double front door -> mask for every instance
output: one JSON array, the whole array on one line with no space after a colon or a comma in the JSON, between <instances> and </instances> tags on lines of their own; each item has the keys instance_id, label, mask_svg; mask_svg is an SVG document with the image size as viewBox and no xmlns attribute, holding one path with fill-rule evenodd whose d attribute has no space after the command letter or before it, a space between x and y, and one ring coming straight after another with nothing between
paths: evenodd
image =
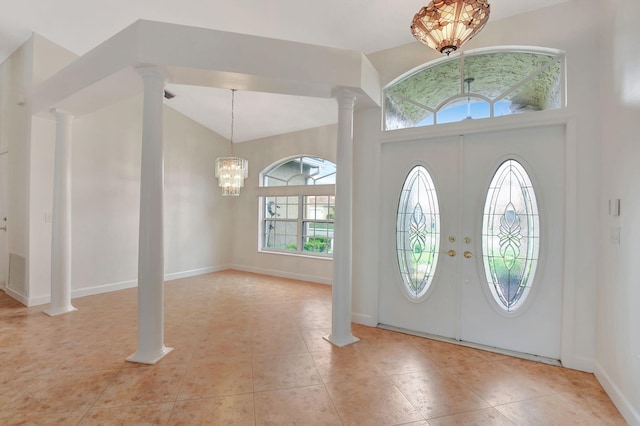
<instances>
[{"instance_id":1,"label":"double front door","mask_svg":"<svg viewBox=\"0 0 640 426\"><path fill-rule=\"evenodd\" d=\"M503 349L560 359L563 259L564 185L565 126L550 126L435 139L384 143L382 150L382 248L380 268L379 323L391 326ZM407 180L417 169L423 174L419 179L429 188L413 189L422 193L419 197L411 194L411 183ZM401 210L409 206L412 210L408 212Z\"/></svg>"}]
</instances>

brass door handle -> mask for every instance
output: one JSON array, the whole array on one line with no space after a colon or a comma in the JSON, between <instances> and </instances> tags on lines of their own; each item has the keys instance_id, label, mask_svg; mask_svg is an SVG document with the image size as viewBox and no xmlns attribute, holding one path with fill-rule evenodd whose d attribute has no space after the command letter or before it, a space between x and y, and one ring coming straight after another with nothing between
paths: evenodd
<instances>
[{"instance_id":1,"label":"brass door handle","mask_svg":"<svg viewBox=\"0 0 640 426\"><path fill-rule=\"evenodd\" d=\"M473 254L469 251L465 251L463 255L465 258L469 259L473 257Z\"/></svg>"},{"instance_id":2,"label":"brass door handle","mask_svg":"<svg viewBox=\"0 0 640 426\"><path fill-rule=\"evenodd\" d=\"M450 250L441 252L440 253L446 254L451 257L455 257L457 253L455 250L451 249Z\"/></svg>"},{"instance_id":3,"label":"brass door handle","mask_svg":"<svg viewBox=\"0 0 640 426\"><path fill-rule=\"evenodd\" d=\"M7 226L2 226L4 227L0 227L0 230L5 231L7 231Z\"/></svg>"}]
</instances>

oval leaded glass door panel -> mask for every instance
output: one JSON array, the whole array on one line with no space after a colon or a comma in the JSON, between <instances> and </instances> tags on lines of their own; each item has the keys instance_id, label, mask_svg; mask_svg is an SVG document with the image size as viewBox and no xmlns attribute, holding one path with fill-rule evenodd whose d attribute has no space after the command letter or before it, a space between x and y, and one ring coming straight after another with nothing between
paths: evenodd
<instances>
[{"instance_id":1,"label":"oval leaded glass door panel","mask_svg":"<svg viewBox=\"0 0 640 426\"><path fill-rule=\"evenodd\" d=\"M397 256L405 292L413 300L419 300L425 296L431 284L438 260L440 233L440 217L437 194L432 178L426 168L422 166L415 166L409 173L403 185L397 215L396 238Z\"/></svg>"},{"instance_id":2,"label":"oval leaded glass door panel","mask_svg":"<svg viewBox=\"0 0 640 426\"><path fill-rule=\"evenodd\" d=\"M483 261L487 282L494 300L504 312L515 313L527 299L534 279L539 253L539 241L540 237L538 208L532 183L525 169L518 161L511 159L502 163L496 172L489 186L484 208L482 240Z\"/></svg>"}]
</instances>

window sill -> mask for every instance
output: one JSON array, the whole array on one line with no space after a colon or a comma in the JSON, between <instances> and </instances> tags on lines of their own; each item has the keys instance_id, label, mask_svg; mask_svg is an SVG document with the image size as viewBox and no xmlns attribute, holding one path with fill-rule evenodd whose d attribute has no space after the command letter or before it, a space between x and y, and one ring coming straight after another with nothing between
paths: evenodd
<instances>
[{"instance_id":1,"label":"window sill","mask_svg":"<svg viewBox=\"0 0 640 426\"><path fill-rule=\"evenodd\" d=\"M318 256L310 255L302 253L282 251L273 250L269 250L259 249L257 253L264 254L268 254L288 256L302 258L325 261L330 261L334 260L332 256Z\"/></svg>"}]
</instances>

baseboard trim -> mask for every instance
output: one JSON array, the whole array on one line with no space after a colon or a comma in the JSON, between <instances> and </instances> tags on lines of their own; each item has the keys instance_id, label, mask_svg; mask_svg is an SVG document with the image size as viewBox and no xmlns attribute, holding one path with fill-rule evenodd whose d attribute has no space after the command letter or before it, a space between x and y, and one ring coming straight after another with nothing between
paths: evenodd
<instances>
[{"instance_id":1,"label":"baseboard trim","mask_svg":"<svg viewBox=\"0 0 640 426\"><path fill-rule=\"evenodd\" d=\"M595 375L605 391L609 396L624 418L630 425L640 425L640 414L634 407L607 373L605 369L596 361L595 364Z\"/></svg>"},{"instance_id":2,"label":"baseboard trim","mask_svg":"<svg viewBox=\"0 0 640 426\"><path fill-rule=\"evenodd\" d=\"M304 274L292 273L285 271L254 267L243 265L232 265L228 268L240 271L273 276L282 278L286 278L310 282L322 284L331 285L332 279L324 277Z\"/></svg>"},{"instance_id":3,"label":"baseboard trim","mask_svg":"<svg viewBox=\"0 0 640 426\"><path fill-rule=\"evenodd\" d=\"M306 274L299 274L282 271L263 268L258 268L241 265L220 265L167 274L164 277L165 281L169 281L232 269L247 272L259 274L268 275L322 284L331 285L331 280L324 277L315 276ZM126 281L81 288L72 290L72 299L132 288L137 286L137 280ZM13 298L27 306L36 306L50 303L51 299L50 295L39 296L31 298L20 294L9 288L5 288L5 292ZM354 321L362 324L374 326L376 325L370 317L362 315L354 314Z\"/></svg>"},{"instance_id":4,"label":"baseboard trim","mask_svg":"<svg viewBox=\"0 0 640 426\"><path fill-rule=\"evenodd\" d=\"M71 299L100 294L137 287L137 280L126 281L81 288L72 290ZM231 269L227 264L220 266L214 266L174 273L165 274L164 278L165 282L183 278L206 274ZM15 299L27 306L36 306L50 303L51 299L50 295L40 296L32 298L28 298L20 295L10 289L6 289L6 293Z\"/></svg>"},{"instance_id":5,"label":"baseboard trim","mask_svg":"<svg viewBox=\"0 0 640 426\"><path fill-rule=\"evenodd\" d=\"M32 306L30 305L29 304L29 298L26 296L19 293L7 286L3 289L5 293L14 299L26 306Z\"/></svg>"},{"instance_id":6,"label":"baseboard trim","mask_svg":"<svg viewBox=\"0 0 640 426\"><path fill-rule=\"evenodd\" d=\"M133 280L129 281L126 281L90 287L81 288L81 289L72 290L72 298L84 297L94 295L132 288L137 286L137 280Z\"/></svg>"},{"instance_id":7,"label":"baseboard trim","mask_svg":"<svg viewBox=\"0 0 640 426\"><path fill-rule=\"evenodd\" d=\"M356 313L352 313L352 321L355 323L371 327L377 327L377 322L372 316L363 314Z\"/></svg>"},{"instance_id":8,"label":"baseboard trim","mask_svg":"<svg viewBox=\"0 0 640 426\"><path fill-rule=\"evenodd\" d=\"M230 266L226 265L220 266L212 266L204 268L200 268L186 271L167 274L166 273L164 277L165 281L170 281L185 278L211 273L218 272L225 270L230 269Z\"/></svg>"},{"instance_id":9,"label":"baseboard trim","mask_svg":"<svg viewBox=\"0 0 640 426\"><path fill-rule=\"evenodd\" d=\"M590 358L580 357L574 357L576 356L568 358L562 357L562 363L564 367L575 370L592 373L594 372L594 360Z\"/></svg>"}]
</instances>

